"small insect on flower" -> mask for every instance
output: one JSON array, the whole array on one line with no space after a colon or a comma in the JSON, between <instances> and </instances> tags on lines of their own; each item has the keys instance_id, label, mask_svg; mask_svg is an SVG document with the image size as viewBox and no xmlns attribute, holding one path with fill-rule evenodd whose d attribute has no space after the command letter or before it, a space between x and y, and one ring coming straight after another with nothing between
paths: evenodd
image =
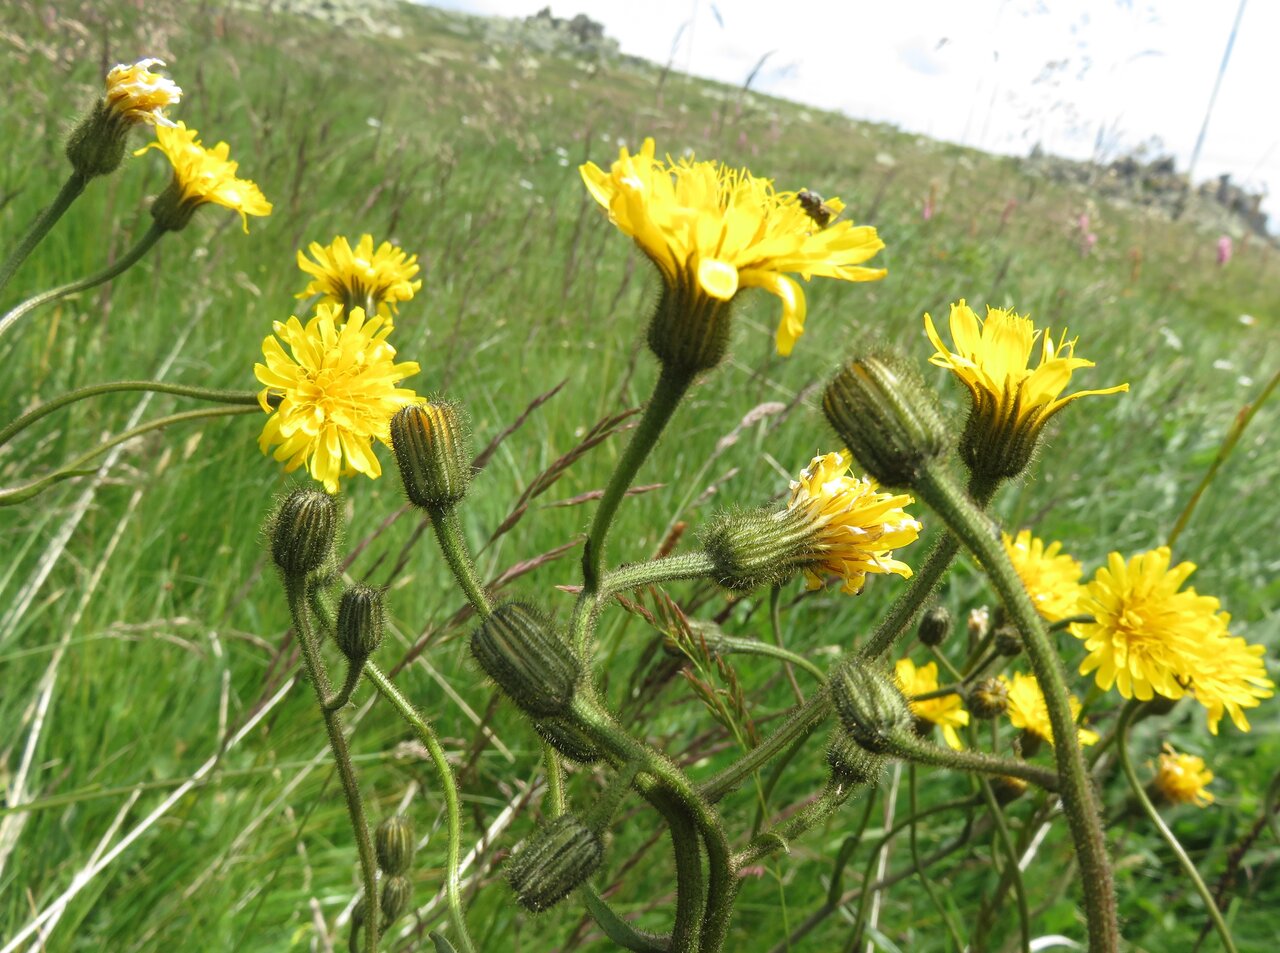
<instances>
[{"instance_id":1,"label":"small insect on flower","mask_svg":"<svg viewBox=\"0 0 1280 953\"><path fill-rule=\"evenodd\" d=\"M836 220L844 212L844 205L838 200L833 200L829 203L819 194L807 189L799 191L796 195L796 199L808 216L821 228L826 228Z\"/></svg>"}]
</instances>

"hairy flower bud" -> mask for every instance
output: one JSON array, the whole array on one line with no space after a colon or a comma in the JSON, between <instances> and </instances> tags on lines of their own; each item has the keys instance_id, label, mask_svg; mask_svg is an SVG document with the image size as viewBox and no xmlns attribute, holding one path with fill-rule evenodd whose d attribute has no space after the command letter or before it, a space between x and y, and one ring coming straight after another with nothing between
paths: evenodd
<instances>
[{"instance_id":1,"label":"hairy flower bud","mask_svg":"<svg viewBox=\"0 0 1280 953\"><path fill-rule=\"evenodd\" d=\"M869 785L877 783L882 772L885 762L884 757L866 750L841 728L837 727L831 733L826 752L826 758L833 782L847 786Z\"/></svg>"},{"instance_id":2,"label":"hairy flower bud","mask_svg":"<svg viewBox=\"0 0 1280 953\"><path fill-rule=\"evenodd\" d=\"M1007 684L999 678L986 678L979 682L969 693L967 699L970 712L975 718L986 719L998 717L1008 711L1009 703L1009 692Z\"/></svg>"},{"instance_id":3,"label":"hairy flower bud","mask_svg":"<svg viewBox=\"0 0 1280 953\"><path fill-rule=\"evenodd\" d=\"M282 502L269 523L272 546L272 555L276 564L286 576L304 576L321 568L331 553L338 525L338 515L336 501L324 491L310 487L294 489Z\"/></svg>"},{"instance_id":4,"label":"hairy flower bud","mask_svg":"<svg viewBox=\"0 0 1280 953\"><path fill-rule=\"evenodd\" d=\"M460 404L448 401L428 401L406 406L393 416L390 423L391 442L408 499L416 506L433 509L455 505L464 498L472 478L470 433Z\"/></svg>"},{"instance_id":5,"label":"hairy flower bud","mask_svg":"<svg viewBox=\"0 0 1280 953\"><path fill-rule=\"evenodd\" d=\"M702 293L697 284L665 283L648 330L647 340L652 351L662 363L689 375L715 367L723 358L729 345L733 302Z\"/></svg>"},{"instance_id":6,"label":"hairy flower bud","mask_svg":"<svg viewBox=\"0 0 1280 953\"><path fill-rule=\"evenodd\" d=\"M1011 625L1002 625L995 632L995 648L1000 656L1013 657L1021 653L1023 648L1021 636L1016 628Z\"/></svg>"},{"instance_id":7,"label":"hairy flower bud","mask_svg":"<svg viewBox=\"0 0 1280 953\"><path fill-rule=\"evenodd\" d=\"M361 664L376 651L383 637L384 613L382 589L357 584L344 591L340 600L336 628L336 641L344 656L354 664Z\"/></svg>"},{"instance_id":8,"label":"hairy flower bud","mask_svg":"<svg viewBox=\"0 0 1280 953\"><path fill-rule=\"evenodd\" d=\"M1028 789L1029 785L1027 781L1009 776L997 776L991 780L992 791L998 803L1002 805L1008 804L1024 795Z\"/></svg>"},{"instance_id":9,"label":"hairy flower bud","mask_svg":"<svg viewBox=\"0 0 1280 953\"><path fill-rule=\"evenodd\" d=\"M811 550L814 534L804 513L796 510L778 511L757 509L723 511L715 514L702 537L704 547L713 564L715 579L727 589L744 593L784 583L803 567L817 558Z\"/></svg>"},{"instance_id":10,"label":"hairy flower bud","mask_svg":"<svg viewBox=\"0 0 1280 953\"><path fill-rule=\"evenodd\" d=\"M553 906L586 881L599 866L604 856L604 846L600 836L573 814L563 814L542 827L507 863L506 875L518 902L531 912L540 912Z\"/></svg>"},{"instance_id":11,"label":"hairy flower bud","mask_svg":"<svg viewBox=\"0 0 1280 953\"><path fill-rule=\"evenodd\" d=\"M375 846L379 868L387 875L402 875L407 873L410 868L416 848L412 820L404 815L393 815L380 823L375 833Z\"/></svg>"},{"instance_id":12,"label":"hairy flower bud","mask_svg":"<svg viewBox=\"0 0 1280 953\"><path fill-rule=\"evenodd\" d=\"M572 699L580 670L578 659L547 617L537 609L526 604L512 602L501 606L475 630L471 638L471 650L479 665L521 709L537 719L565 714Z\"/></svg>"},{"instance_id":13,"label":"hairy flower bud","mask_svg":"<svg viewBox=\"0 0 1280 953\"><path fill-rule=\"evenodd\" d=\"M911 727L913 720L907 701L891 675L874 664L849 658L832 673L830 681L831 698L841 721L853 740L868 751L878 754L888 753L893 747L893 736Z\"/></svg>"},{"instance_id":14,"label":"hairy flower bud","mask_svg":"<svg viewBox=\"0 0 1280 953\"><path fill-rule=\"evenodd\" d=\"M534 721L533 726L538 735L567 759L576 763L586 765L597 763L602 758L602 752L591 737L584 732L572 719L561 717L550 717Z\"/></svg>"},{"instance_id":15,"label":"hairy flower bud","mask_svg":"<svg viewBox=\"0 0 1280 953\"><path fill-rule=\"evenodd\" d=\"M906 361L893 353L860 357L846 363L827 387L823 400L824 412L833 429L869 474L881 484L898 487L913 487L926 464L946 453L948 436L936 406L936 398Z\"/></svg>"},{"instance_id":16,"label":"hairy flower bud","mask_svg":"<svg viewBox=\"0 0 1280 953\"><path fill-rule=\"evenodd\" d=\"M401 875L388 876L384 881L380 897L380 909L383 916L383 930L397 919L408 909L412 895L413 887L412 881Z\"/></svg>"},{"instance_id":17,"label":"hairy flower bud","mask_svg":"<svg viewBox=\"0 0 1280 953\"><path fill-rule=\"evenodd\" d=\"M926 646L935 647L941 644L946 639L950 632L952 624L951 614L945 606L938 605L932 608L923 616L918 628L918 640Z\"/></svg>"}]
</instances>

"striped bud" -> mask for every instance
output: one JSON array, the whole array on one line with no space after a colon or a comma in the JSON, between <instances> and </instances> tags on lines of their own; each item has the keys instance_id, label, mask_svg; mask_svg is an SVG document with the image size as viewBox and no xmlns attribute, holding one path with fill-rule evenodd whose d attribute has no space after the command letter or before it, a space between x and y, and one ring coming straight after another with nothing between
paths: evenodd
<instances>
[{"instance_id":1,"label":"striped bud","mask_svg":"<svg viewBox=\"0 0 1280 953\"><path fill-rule=\"evenodd\" d=\"M949 635L952 625L951 615L945 606L938 605L932 608L923 616L919 625L917 635L920 642L926 646L935 647L941 644Z\"/></svg>"},{"instance_id":2,"label":"striped bud","mask_svg":"<svg viewBox=\"0 0 1280 953\"><path fill-rule=\"evenodd\" d=\"M507 863L506 875L518 902L529 911L537 913L549 909L586 881L599 866L604 856L604 846L600 837L573 814L563 814L542 827Z\"/></svg>"},{"instance_id":3,"label":"striped bud","mask_svg":"<svg viewBox=\"0 0 1280 953\"><path fill-rule=\"evenodd\" d=\"M910 728L913 722L907 701L892 676L872 663L849 659L833 672L830 682L831 696L838 715L853 741L869 752L883 754L893 750L893 736Z\"/></svg>"},{"instance_id":4,"label":"striped bud","mask_svg":"<svg viewBox=\"0 0 1280 953\"><path fill-rule=\"evenodd\" d=\"M874 784L878 782L885 763L884 756L871 753L855 742L852 737L838 726L831 734L826 753L826 760L831 772L832 781L843 786L854 786Z\"/></svg>"},{"instance_id":5,"label":"striped bud","mask_svg":"<svg viewBox=\"0 0 1280 953\"><path fill-rule=\"evenodd\" d=\"M596 743L572 719L561 717L551 717L537 720L533 724L535 731L564 757L576 763L586 765L597 763L602 758L602 752Z\"/></svg>"},{"instance_id":6,"label":"striped bud","mask_svg":"<svg viewBox=\"0 0 1280 953\"><path fill-rule=\"evenodd\" d=\"M999 678L986 678L979 682L968 694L967 701L969 710L973 717L980 719L989 719L1001 716L1008 710L1008 699L1009 693L1007 684Z\"/></svg>"},{"instance_id":7,"label":"striped bud","mask_svg":"<svg viewBox=\"0 0 1280 953\"><path fill-rule=\"evenodd\" d=\"M393 815L382 822L375 831L375 847L379 868L387 875L404 875L410 869L415 851L415 842L412 822L406 815Z\"/></svg>"},{"instance_id":8,"label":"striped bud","mask_svg":"<svg viewBox=\"0 0 1280 953\"><path fill-rule=\"evenodd\" d=\"M344 656L353 663L362 664L378 647L383 637L384 613L382 589L357 584L344 591L340 600L336 628L336 641Z\"/></svg>"},{"instance_id":9,"label":"striped bud","mask_svg":"<svg viewBox=\"0 0 1280 953\"><path fill-rule=\"evenodd\" d=\"M384 929L397 919L408 909L413 891L413 884L407 877L398 875L387 877L383 883L380 899L380 905Z\"/></svg>"},{"instance_id":10,"label":"striped bud","mask_svg":"<svg viewBox=\"0 0 1280 953\"><path fill-rule=\"evenodd\" d=\"M429 401L405 406L391 418L390 429L392 446L409 502L419 507L438 509L457 504L465 497L472 477L470 435L460 404L448 401Z\"/></svg>"},{"instance_id":11,"label":"striped bud","mask_svg":"<svg viewBox=\"0 0 1280 953\"><path fill-rule=\"evenodd\" d=\"M475 630L471 638L471 652L481 667L522 710L536 718L564 715L572 699L580 670L578 659L547 617L531 605L513 602L502 605Z\"/></svg>"},{"instance_id":12,"label":"striped bud","mask_svg":"<svg viewBox=\"0 0 1280 953\"><path fill-rule=\"evenodd\" d=\"M269 525L272 543L272 556L278 567L286 576L305 576L321 568L332 551L338 524L338 514L335 499L321 490L309 487L303 487L294 490L285 498L276 511Z\"/></svg>"}]
</instances>

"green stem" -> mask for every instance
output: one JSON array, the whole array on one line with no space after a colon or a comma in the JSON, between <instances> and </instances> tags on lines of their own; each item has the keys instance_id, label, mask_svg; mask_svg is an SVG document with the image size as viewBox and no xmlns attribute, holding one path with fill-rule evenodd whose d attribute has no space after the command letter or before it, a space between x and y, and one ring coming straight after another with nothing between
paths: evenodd
<instances>
[{"instance_id":1,"label":"green stem","mask_svg":"<svg viewBox=\"0 0 1280 953\"><path fill-rule=\"evenodd\" d=\"M939 899L929 877L923 871L918 846L918 825L913 822L909 829L909 848L914 868L922 871L919 876L921 885L942 919L954 946L957 951L963 951L965 947L958 930L949 912ZM910 764L909 769L909 802L911 815L915 817L919 811L917 793L917 773L915 764Z\"/></svg>"},{"instance_id":2,"label":"green stem","mask_svg":"<svg viewBox=\"0 0 1280 953\"><path fill-rule=\"evenodd\" d=\"M699 793L709 803L715 803L735 788L744 779L762 767L794 743L808 736L824 721L831 708L830 700L825 689L815 693L781 726L736 762L699 785Z\"/></svg>"},{"instance_id":3,"label":"green stem","mask_svg":"<svg viewBox=\"0 0 1280 953\"><path fill-rule=\"evenodd\" d=\"M598 506L585 544L583 558L584 595L595 592L601 581L607 536L619 505L643 463L656 444L659 437L694 379L694 374L664 364L650 400L628 445L618 462Z\"/></svg>"},{"instance_id":4,"label":"green stem","mask_svg":"<svg viewBox=\"0 0 1280 953\"><path fill-rule=\"evenodd\" d=\"M965 750L957 751L927 742L917 737L909 729L892 737L893 754L904 759L917 763L982 774L1020 778L1049 791L1057 792L1062 785L1060 778L1052 770L1020 760L1001 757L982 752Z\"/></svg>"},{"instance_id":5,"label":"green stem","mask_svg":"<svg viewBox=\"0 0 1280 953\"><path fill-rule=\"evenodd\" d=\"M704 551L698 551L674 555L651 561L622 566L605 574L599 588L600 594L605 598L621 592L643 588L650 585L700 578L710 575L714 569L711 559Z\"/></svg>"},{"instance_id":6,"label":"green stem","mask_svg":"<svg viewBox=\"0 0 1280 953\"><path fill-rule=\"evenodd\" d=\"M147 380L126 380L85 386L68 392L34 408L16 419L0 431L0 446L4 445L20 432L50 414L77 401L108 393L146 391L202 399L218 403L259 406L257 395L254 391L220 390Z\"/></svg>"},{"instance_id":7,"label":"green stem","mask_svg":"<svg viewBox=\"0 0 1280 953\"><path fill-rule=\"evenodd\" d=\"M1019 866L1019 856L1011 836L1002 811L986 778L977 777L980 790L996 828L998 838L1007 857L1007 870L1015 891L1019 917L1020 948L1024 953L1030 953L1030 913L1023 880ZM983 942L975 942L974 948L983 949Z\"/></svg>"},{"instance_id":8,"label":"green stem","mask_svg":"<svg viewBox=\"0 0 1280 953\"><path fill-rule=\"evenodd\" d=\"M91 473L83 469L86 464L110 449L145 433L172 425L200 419L239 415L260 412L257 407L233 406L223 408L189 411L160 418L138 426L112 438L77 457L57 471L30 483L0 491L0 506L14 505L32 498L58 482Z\"/></svg>"},{"instance_id":9,"label":"green stem","mask_svg":"<svg viewBox=\"0 0 1280 953\"><path fill-rule=\"evenodd\" d=\"M355 834L362 873L365 895L366 913L365 926L365 953L377 953L380 916L376 860L361 797L339 715L324 708L332 690L311 629L307 604L305 576L290 575L285 577L285 586L298 644L320 706L334 759L346 799L350 821Z\"/></svg>"},{"instance_id":10,"label":"green stem","mask_svg":"<svg viewBox=\"0 0 1280 953\"><path fill-rule=\"evenodd\" d=\"M1122 711L1117 729L1117 753L1124 773L1133 793L1143 810L1172 851L1201 898L1226 951L1236 953L1236 948L1230 931L1211 893L1201 877L1194 863L1152 803L1135 771L1128 748L1128 730L1140 704L1135 700L1131 700Z\"/></svg>"},{"instance_id":11,"label":"green stem","mask_svg":"<svg viewBox=\"0 0 1280 953\"><path fill-rule=\"evenodd\" d=\"M344 682L339 692L322 704L326 711L339 711L349 703L352 695L360 680L362 668L362 664L357 664L349 661Z\"/></svg>"},{"instance_id":12,"label":"green stem","mask_svg":"<svg viewBox=\"0 0 1280 953\"><path fill-rule=\"evenodd\" d=\"M142 258L151 247L165 234L166 230L156 222L151 227L137 243L117 261L91 276L50 289L25 300L0 318L0 337L15 322L25 314L45 304L104 283L118 276Z\"/></svg>"},{"instance_id":13,"label":"green stem","mask_svg":"<svg viewBox=\"0 0 1280 953\"><path fill-rule=\"evenodd\" d=\"M774 658L802 669L811 675L821 683L825 683L827 679L824 671L812 662L800 655L782 647L755 639L743 638L724 635L716 635L706 639L709 646L715 651L725 654L740 654L761 656ZM802 694L800 701L805 701Z\"/></svg>"},{"instance_id":14,"label":"green stem","mask_svg":"<svg viewBox=\"0 0 1280 953\"><path fill-rule=\"evenodd\" d=\"M1095 953L1115 953L1120 941L1116 912L1113 878L1099 812L1079 741L1062 664L1040 618L1010 561L993 523L941 468L928 467L915 488L973 554L991 580L1006 609L1022 635L1025 650L1044 695L1055 742L1054 751L1060 783L1063 807L1081 869L1090 948Z\"/></svg>"},{"instance_id":15,"label":"green stem","mask_svg":"<svg viewBox=\"0 0 1280 953\"><path fill-rule=\"evenodd\" d=\"M427 509L430 519L442 552L457 582L470 602L482 619L491 615L493 610L470 554L466 548L460 520L455 506L449 506Z\"/></svg>"},{"instance_id":16,"label":"green stem","mask_svg":"<svg viewBox=\"0 0 1280 953\"><path fill-rule=\"evenodd\" d=\"M448 844L447 844L445 889L450 918L458 942L464 953L474 953L475 948L467 926L462 904L460 882L461 823L458 792L455 779L437 735L425 719L373 661L365 661L364 670L377 689L412 728L420 741L427 749L438 774L446 807Z\"/></svg>"},{"instance_id":17,"label":"green stem","mask_svg":"<svg viewBox=\"0 0 1280 953\"><path fill-rule=\"evenodd\" d=\"M610 941L620 948L635 953L668 953L672 948L670 938L651 934L634 928L618 915L590 884L585 884L582 889L582 895L589 913Z\"/></svg>"},{"instance_id":18,"label":"green stem","mask_svg":"<svg viewBox=\"0 0 1280 953\"><path fill-rule=\"evenodd\" d=\"M827 818L852 795L854 789L829 783L815 799L784 821L753 837L744 849L733 855L732 865L734 869L741 869L757 862L780 849L788 851L790 842Z\"/></svg>"},{"instance_id":19,"label":"green stem","mask_svg":"<svg viewBox=\"0 0 1280 953\"><path fill-rule=\"evenodd\" d=\"M90 180L78 172L73 171L62 187L52 203L43 210L19 244L0 267L0 291L2 291L18 268L83 191Z\"/></svg>"}]
</instances>

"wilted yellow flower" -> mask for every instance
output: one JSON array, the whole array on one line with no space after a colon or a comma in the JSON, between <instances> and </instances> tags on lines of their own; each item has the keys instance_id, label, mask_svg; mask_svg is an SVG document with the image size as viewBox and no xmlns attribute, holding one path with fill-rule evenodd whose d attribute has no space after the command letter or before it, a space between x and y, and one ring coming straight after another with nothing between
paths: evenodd
<instances>
[{"instance_id":1,"label":"wilted yellow flower","mask_svg":"<svg viewBox=\"0 0 1280 953\"><path fill-rule=\"evenodd\" d=\"M918 669L910 658L902 658L895 664L895 675L900 688L908 700L910 709L913 715L942 727L943 736L948 746L958 751L963 747L956 728L969 725L970 714L964 710L960 694L951 694L914 702L911 697L936 691L939 687L937 662L930 662Z\"/></svg>"},{"instance_id":2,"label":"wilted yellow flower","mask_svg":"<svg viewBox=\"0 0 1280 953\"><path fill-rule=\"evenodd\" d=\"M801 515L808 529L807 551L813 559L803 567L809 589L822 586L826 574L836 574L844 579L843 591L854 595L862 590L867 573L893 573L909 579L913 572L905 563L892 558L892 551L913 542L921 530L921 523L907 514L903 508L914 501L911 496L877 492L875 482L848 475L852 459L846 450L815 457L790 486L789 513Z\"/></svg>"},{"instance_id":3,"label":"wilted yellow flower","mask_svg":"<svg viewBox=\"0 0 1280 953\"><path fill-rule=\"evenodd\" d=\"M1060 553L1062 543L1055 541L1046 546L1042 540L1032 536L1031 531L1023 528L1013 539L1006 533L1001 533L1005 549L1034 606L1049 621L1054 622L1075 614L1081 593L1079 582L1082 575L1081 563L1068 555Z\"/></svg>"},{"instance_id":4,"label":"wilted yellow flower","mask_svg":"<svg viewBox=\"0 0 1280 953\"><path fill-rule=\"evenodd\" d=\"M198 133L180 121L172 126L156 126L157 141L136 151L134 155L140 155L152 148L160 149L169 159L174 169L173 184L156 200L152 216L173 231L184 227L196 208L205 203L218 204L241 214L246 234L248 215L267 216L273 208L253 181L236 177L239 164L229 159L229 146L221 141L212 149L205 148L197 138Z\"/></svg>"},{"instance_id":5,"label":"wilted yellow flower","mask_svg":"<svg viewBox=\"0 0 1280 953\"><path fill-rule=\"evenodd\" d=\"M155 58L148 58L131 65L117 64L107 74L104 101L110 111L128 122L167 126L174 124L163 115L163 109L178 103L183 92L171 79L151 71L151 66L165 66L164 62Z\"/></svg>"},{"instance_id":6,"label":"wilted yellow flower","mask_svg":"<svg viewBox=\"0 0 1280 953\"><path fill-rule=\"evenodd\" d=\"M1094 616L1095 622L1072 625L1071 633L1083 640L1089 653L1079 669L1082 675L1096 670L1096 684L1105 691L1114 685L1124 698L1150 699L1156 694L1175 700L1190 690L1207 709L1209 726L1215 734L1222 715L1227 712L1240 730L1250 730L1242 710L1273 694L1274 685L1266 676L1262 646L1252 646L1228 633L1229 615L1220 611L1219 600L1181 587L1197 567L1188 561L1170 569L1171 553L1165 546L1127 560L1114 551L1085 588L1078 610Z\"/></svg>"},{"instance_id":7,"label":"wilted yellow flower","mask_svg":"<svg viewBox=\"0 0 1280 953\"><path fill-rule=\"evenodd\" d=\"M311 475L331 493L338 492L339 478L361 473L376 479L382 471L371 444L374 438L388 444L390 418L398 409L417 400L415 391L394 386L421 369L416 362L395 363L395 349L385 340L391 328L381 316L367 319L362 308L353 308L344 324L337 323L344 316L341 307L322 304L305 326L295 317L274 324L274 334L263 339L264 364L255 364L255 376L264 386L258 397L263 410L270 415L258 442L263 453L278 444L273 456L290 472L305 464ZM286 353L280 341L288 345L291 354Z\"/></svg>"},{"instance_id":8,"label":"wilted yellow flower","mask_svg":"<svg viewBox=\"0 0 1280 953\"><path fill-rule=\"evenodd\" d=\"M1206 789L1215 775L1206 769L1204 760L1197 756L1179 754L1170 746L1166 744L1160 756L1157 773L1151 784L1157 794L1171 804L1195 803L1198 807L1206 807L1214 801L1214 795Z\"/></svg>"},{"instance_id":9,"label":"wilted yellow flower","mask_svg":"<svg viewBox=\"0 0 1280 953\"><path fill-rule=\"evenodd\" d=\"M1046 741L1052 746L1054 740L1048 709L1042 691L1035 676L1016 673L1010 679L1001 674L1000 679L1008 686L1008 716L1012 726L1026 731ZM1092 731L1079 726L1078 735L1080 745L1093 745L1099 740L1099 736ZM1070 696L1069 703L1073 718L1078 719L1081 706L1077 698Z\"/></svg>"},{"instance_id":10,"label":"wilted yellow flower","mask_svg":"<svg viewBox=\"0 0 1280 953\"><path fill-rule=\"evenodd\" d=\"M985 321L979 319L963 300L951 306L949 324L954 350L944 344L929 314L925 314L925 329L936 351L929 362L952 371L970 389L973 405L961 448L969 465L1001 477L1014 476L1027 466L1041 430L1048 420L1070 402L1084 396L1110 394L1128 390L1128 384L1062 396L1075 370L1094 366L1092 362L1074 356L1075 339L1068 341L1065 332L1055 344L1048 330L1037 330L1029 318L1008 310L989 308ZM1030 365L1038 338L1041 342L1039 363L1033 370Z\"/></svg>"},{"instance_id":11,"label":"wilted yellow flower","mask_svg":"<svg viewBox=\"0 0 1280 953\"><path fill-rule=\"evenodd\" d=\"M422 281L413 277L420 271L416 255L409 256L404 250L384 240L375 250L371 234L363 234L353 250L345 236L336 236L327 247L314 242L309 245L310 259L299 250L296 262L302 271L312 276L311 283L295 297L304 298L314 294L324 295L323 301L338 304L349 310L358 307L385 317L397 312L399 302L409 301L422 286Z\"/></svg>"},{"instance_id":12,"label":"wilted yellow flower","mask_svg":"<svg viewBox=\"0 0 1280 953\"><path fill-rule=\"evenodd\" d=\"M784 310L777 334L778 353L789 354L805 323L805 297L800 285L786 275L795 273L807 280L814 274L853 282L882 279L886 270L858 267L884 247L874 228L840 220L824 225L815 220L795 192L776 192L771 181L712 161L657 159L651 137L634 156L624 147L608 172L589 162L579 168L588 190L618 228L633 239L658 268L670 293L682 303L685 320L695 321L718 302L729 302L741 288L760 287L780 298ZM835 213L843 207L836 199L826 204Z\"/></svg>"}]
</instances>

